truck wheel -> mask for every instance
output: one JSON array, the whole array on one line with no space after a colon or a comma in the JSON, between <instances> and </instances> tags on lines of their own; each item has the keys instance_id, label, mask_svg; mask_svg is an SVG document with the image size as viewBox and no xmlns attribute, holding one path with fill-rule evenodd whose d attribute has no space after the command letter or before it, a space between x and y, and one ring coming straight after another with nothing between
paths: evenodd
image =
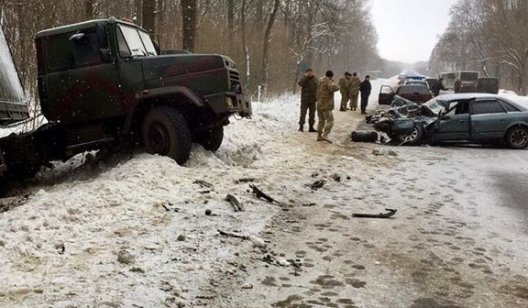
<instances>
[{"instance_id":1,"label":"truck wheel","mask_svg":"<svg viewBox=\"0 0 528 308\"><path fill-rule=\"evenodd\" d=\"M397 139L399 143L403 143L405 145L418 145L422 143L422 141L424 133L423 127L419 124L415 124L413 130L410 134L406 135L401 135L397 136Z\"/></svg>"},{"instance_id":2,"label":"truck wheel","mask_svg":"<svg viewBox=\"0 0 528 308\"><path fill-rule=\"evenodd\" d=\"M222 143L224 135L224 131L223 126L219 126L205 131L201 133L197 136L197 142L204 147L204 149L214 152L218 150Z\"/></svg>"},{"instance_id":3,"label":"truck wheel","mask_svg":"<svg viewBox=\"0 0 528 308\"><path fill-rule=\"evenodd\" d=\"M518 126L519 127L514 127L512 128L506 133L505 140L507 146L513 149L524 149L528 147L528 130L526 127Z\"/></svg>"},{"instance_id":4,"label":"truck wheel","mask_svg":"<svg viewBox=\"0 0 528 308\"><path fill-rule=\"evenodd\" d=\"M157 154L170 157L174 159L180 165L186 162L190 155L192 142L190 129L185 119L179 111L173 108L163 106L151 109L145 118L142 125L142 130L143 142L149 154Z\"/></svg>"}]
</instances>

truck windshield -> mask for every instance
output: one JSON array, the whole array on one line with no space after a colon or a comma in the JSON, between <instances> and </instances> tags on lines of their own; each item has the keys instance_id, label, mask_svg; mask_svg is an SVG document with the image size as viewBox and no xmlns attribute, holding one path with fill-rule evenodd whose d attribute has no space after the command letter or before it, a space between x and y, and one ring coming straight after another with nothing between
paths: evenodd
<instances>
[{"instance_id":1,"label":"truck windshield","mask_svg":"<svg viewBox=\"0 0 528 308\"><path fill-rule=\"evenodd\" d=\"M130 51L131 56L153 56L157 55L156 50L149 35L148 34L133 27L123 25L119 25L125 41ZM120 45L120 51L122 48Z\"/></svg>"}]
</instances>

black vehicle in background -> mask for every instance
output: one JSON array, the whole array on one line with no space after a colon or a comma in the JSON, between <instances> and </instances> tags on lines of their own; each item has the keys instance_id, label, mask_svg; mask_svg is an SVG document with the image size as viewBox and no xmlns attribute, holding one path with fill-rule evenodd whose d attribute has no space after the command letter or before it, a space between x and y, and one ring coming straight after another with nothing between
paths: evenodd
<instances>
[{"instance_id":1,"label":"black vehicle in background","mask_svg":"<svg viewBox=\"0 0 528 308\"><path fill-rule=\"evenodd\" d=\"M382 85L380 91L378 101L379 105L390 105L396 95L402 97L415 103L420 104L424 103L428 101L433 97L431 91L424 81L422 81L423 84L408 84L400 86L395 93L391 86L386 85Z\"/></svg>"},{"instance_id":2,"label":"black vehicle in background","mask_svg":"<svg viewBox=\"0 0 528 308\"><path fill-rule=\"evenodd\" d=\"M499 80L496 78L480 78L478 79L477 88L477 92L482 93L498 94L499 90Z\"/></svg>"}]
</instances>

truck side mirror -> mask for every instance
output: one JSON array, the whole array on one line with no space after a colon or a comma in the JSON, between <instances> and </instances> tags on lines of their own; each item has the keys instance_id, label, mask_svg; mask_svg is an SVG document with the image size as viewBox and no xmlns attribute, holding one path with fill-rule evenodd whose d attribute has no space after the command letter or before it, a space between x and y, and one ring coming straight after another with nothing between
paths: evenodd
<instances>
[{"instance_id":1,"label":"truck side mirror","mask_svg":"<svg viewBox=\"0 0 528 308\"><path fill-rule=\"evenodd\" d=\"M111 63L112 61L111 50L108 48L101 48L100 50L99 48L100 56L101 60L105 63Z\"/></svg>"}]
</instances>

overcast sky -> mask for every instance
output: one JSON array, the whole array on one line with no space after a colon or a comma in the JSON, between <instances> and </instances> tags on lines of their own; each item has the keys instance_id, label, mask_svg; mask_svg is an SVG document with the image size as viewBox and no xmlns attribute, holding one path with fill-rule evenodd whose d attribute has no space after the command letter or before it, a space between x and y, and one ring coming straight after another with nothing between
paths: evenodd
<instances>
[{"instance_id":1,"label":"overcast sky","mask_svg":"<svg viewBox=\"0 0 528 308\"><path fill-rule=\"evenodd\" d=\"M449 9L458 0L371 0L370 3L373 20L375 26L378 34L378 49L381 57L390 60L401 61L407 63L413 63L419 61L427 61L439 37L446 29L449 22Z\"/></svg>"}]
</instances>

